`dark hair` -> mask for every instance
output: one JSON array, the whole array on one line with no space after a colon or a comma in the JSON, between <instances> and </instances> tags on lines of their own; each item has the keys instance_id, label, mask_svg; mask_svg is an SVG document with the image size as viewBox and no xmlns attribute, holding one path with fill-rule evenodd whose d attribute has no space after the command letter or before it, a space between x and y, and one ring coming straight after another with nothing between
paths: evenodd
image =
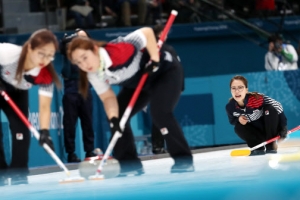
<instances>
[{"instance_id":1,"label":"dark hair","mask_svg":"<svg viewBox=\"0 0 300 200\"><path fill-rule=\"evenodd\" d=\"M17 67L15 79L20 83L22 79L23 75L23 71L26 58L28 52L28 48L29 44L32 50L36 48L41 47L50 43L54 44L56 50L58 50L58 42L56 36L50 31L46 29L41 29L36 31L35 31L25 43L22 48L22 49L18 63L18 67ZM60 84L59 78L56 72L52 63L51 61L46 67L48 70L56 86L59 88L61 87L61 82Z\"/></svg>"},{"instance_id":2,"label":"dark hair","mask_svg":"<svg viewBox=\"0 0 300 200\"><path fill-rule=\"evenodd\" d=\"M230 81L230 85L229 85L231 89L232 82L235 80L239 80L243 82L245 86L245 88L248 88L248 81L245 77L240 75L237 75L233 77ZM246 93L252 95L257 99L258 99L260 95L259 94L258 92L248 92ZM229 100L229 101L233 99L232 96Z\"/></svg>"},{"instance_id":3,"label":"dark hair","mask_svg":"<svg viewBox=\"0 0 300 200\"><path fill-rule=\"evenodd\" d=\"M163 32L164 26L162 25L156 25L152 28L154 33L157 40L159 39L159 34L161 34L162 30Z\"/></svg>"},{"instance_id":4,"label":"dark hair","mask_svg":"<svg viewBox=\"0 0 300 200\"><path fill-rule=\"evenodd\" d=\"M96 46L101 47L105 45L107 43L103 41L96 41L89 38L87 37L79 36L75 38L68 44L67 51L67 55L69 60L72 61L72 53L77 49L89 50L94 51L94 47ZM86 98L88 93L89 85L86 72L80 69L79 70L79 77L80 75L79 84L79 92L82 96Z\"/></svg>"},{"instance_id":5,"label":"dark hair","mask_svg":"<svg viewBox=\"0 0 300 200\"><path fill-rule=\"evenodd\" d=\"M274 34L270 36L269 36L268 40L269 44L271 42L275 42L273 43L280 41L284 40L283 39L279 34Z\"/></svg>"},{"instance_id":6,"label":"dark hair","mask_svg":"<svg viewBox=\"0 0 300 200\"><path fill-rule=\"evenodd\" d=\"M248 88L248 81L247 80L244 76L238 75L234 76L230 81L230 87L231 89L232 82L235 80L239 80L243 82L246 88Z\"/></svg>"},{"instance_id":7,"label":"dark hair","mask_svg":"<svg viewBox=\"0 0 300 200\"><path fill-rule=\"evenodd\" d=\"M75 28L75 33L78 33L80 31L86 32L85 33L89 39L90 38L91 38L90 34L85 30L78 28L76 30Z\"/></svg>"}]
</instances>

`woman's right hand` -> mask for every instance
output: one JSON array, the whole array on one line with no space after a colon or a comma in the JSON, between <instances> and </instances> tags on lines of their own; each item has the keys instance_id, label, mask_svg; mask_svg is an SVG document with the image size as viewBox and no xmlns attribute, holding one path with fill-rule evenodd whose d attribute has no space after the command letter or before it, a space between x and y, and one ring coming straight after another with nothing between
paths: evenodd
<instances>
[{"instance_id":1,"label":"woman's right hand","mask_svg":"<svg viewBox=\"0 0 300 200\"><path fill-rule=\"evenodd\" d=\"M243 115L242 114L239 118L239 122L243 125L245 125L248 121L247 117Z\"/></svg>"}]
</instances>

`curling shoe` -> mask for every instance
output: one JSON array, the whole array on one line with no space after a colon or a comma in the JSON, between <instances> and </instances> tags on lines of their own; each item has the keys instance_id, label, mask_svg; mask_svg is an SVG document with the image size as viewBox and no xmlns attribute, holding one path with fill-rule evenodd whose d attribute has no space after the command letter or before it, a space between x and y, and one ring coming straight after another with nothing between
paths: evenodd
<instances>
[{"instance_id":1,"label":"curling shoe","mask_svg":"<svg viewBox=\"0 0 300 200\"><path fill-rule=\"evenodd\" d=\"M141 168L132 170L120 172L120 174L116 177L120 177L135 176L139 176L145 173L143 167Z\"/></svg>"},{"instance_id":2,"label":"curling shoe","mask_svg":"<svg viewBox=\"0 0 300 200\"><path fill-rule=\"evenodd\" d=\"M265 150L255 150L251 151L251 152L249 156L254 156L265 155L266 151L265 153Z\"/></svg>"},{"instance_id":3,"label":"curling shoe","mask_svg":"<svg viewBox=\"0 0 300 200\"><path fill-rule=\"evenodd\" d=\"M268 150L267 148L266 153L267 154L277 154L277 150Z\"/></svg>"},{"instance_id":4,"label":"curling shoe","mask_svg":"<svg viewBox=\"0 0 300 200\"><path fill-rule=\"evenodd\" d=\"M278 147L276 143L277 142L273 142L271 143L266 145L266 153L269 154L276 154L277 153L277 149Z\"/></svg>"},{"instance_id":5,"label":"curling shoe","mask_svg":"<svg viewBox=\"0 0 300 200\"><path fill-rule=\"evenodd\" d=\"M174 164L171 168L171 173L183 173L188 172L192 172L196 171L194 169L194 165L191 163L181 163L179 164Z\"/></svg>"},{"instance_id":6,"label":"curling shoe","mask_svg":"<svg viewBox=\"0 0 300 200\"><path fill-rule=\"evenodd\" d=\"M88 158L98 156L92 151L88 152L86 152L86 154L85 158Z\"/></svg>"},{"instance_id":7,"label":"curling shoe","mask_svg":"<svg viewBox=\"0 0 300 200\"><path fill-rule=\"evenodd\" d=\"M163 148L153 148L152 151L153 154L163 154L168 152Z\"/></svg>"},{"instance_id":8,"label":"curling shoe","mask_svg":"<svg viewBox=\"0 0 300 200\"><path fill-rule=\"evenodd\" d=\"M74 153L69 153L68 156L68 163L77 163L82 161L77 157L78 156Z\"/></svg>"},{"instance_id":9,"label":"curling shoe","mask_svg":"<svg viewBox=\"0 0 300 200\"><path fill-rule=\"evenodd\" d=\"M11 185L15 185L28 184L28 180L27 176L18 174L14 174L11 178Z\"/></svg>"},{"instance_id":10,"label":"curling shoe","mask_svg":"<svg viewBox=\"0 0 300 200\"><path fill-rule=\"evenodd\" d=\"M135 176L139 176L145 173L144 170L143 166L140 160L132 160L130 161L119 161L121 169L119 174L118 177Z\"/></svg>"}]
</instances>

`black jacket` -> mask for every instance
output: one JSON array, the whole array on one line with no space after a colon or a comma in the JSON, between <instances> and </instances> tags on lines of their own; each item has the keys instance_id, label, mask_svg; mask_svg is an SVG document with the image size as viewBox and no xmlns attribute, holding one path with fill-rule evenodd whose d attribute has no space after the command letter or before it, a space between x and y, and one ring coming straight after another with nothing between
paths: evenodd
<instances>
[{"instance_id":1,"label":"black jacket","mask_svg":"<svg viewBox=\"0 0 300 200\"><path fill-rule=\"evenodd\" d=\"M257 99L254 94L249 93L245 95L244 103L245 107L241 108L238 104L233 98L231 99L230 100L226 106L226 110L230 124L235 125L239 123L238 118L242 115L246 116L248 120L248 124L249 123L262 130L264 130L264 123L261 117L264 115L264 106L267 105L271 105L277 110L279 117L279 128L283 128L283 127L287 126L287 120L282 107L281 103L263 94L259 93L257 97Z\"/></svg>"}]
</instances>

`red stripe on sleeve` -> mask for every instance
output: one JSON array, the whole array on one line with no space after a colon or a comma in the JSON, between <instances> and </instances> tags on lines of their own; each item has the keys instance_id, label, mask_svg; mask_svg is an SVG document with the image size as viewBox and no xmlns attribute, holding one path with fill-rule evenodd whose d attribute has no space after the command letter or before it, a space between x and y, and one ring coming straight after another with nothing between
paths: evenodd
<instances>
[{"instance_id":1,"label":"red stripe on sleeve","mask_svg":"<svg viewBox=\"0 0 300 200\"><path fill-rule=\"evenodd\" d=\"M248 102L247 106L253 108L257 108L261 106L262 106L263 102L263 97L261 96L259 96L257 100L254 96L250 96Z\"/></svg>"},{"instance_id":2,"label":"red stripe on sleeve","mask_svg":"<svg viewBox=\"0 0 300 200\"><path fill-rule=\"evenodd\" d=\"M111 59L113 64L112 67L123 65L129 60L134 53L135 52L135 48L132 44L122 42L124 43L119 43L115 44L109 43L104 47L108 53Z\"/></svg>"}]
</instances>

